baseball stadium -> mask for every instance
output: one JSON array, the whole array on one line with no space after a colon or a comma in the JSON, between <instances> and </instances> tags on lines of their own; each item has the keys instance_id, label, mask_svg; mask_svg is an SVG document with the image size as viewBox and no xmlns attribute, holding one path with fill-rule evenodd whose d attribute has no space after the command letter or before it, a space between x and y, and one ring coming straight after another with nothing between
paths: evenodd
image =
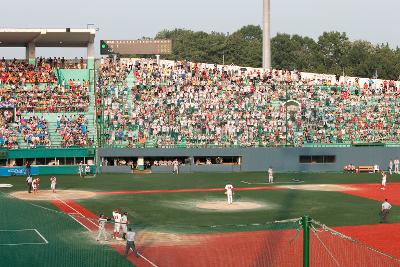
<instances>
[{"instance_id":1,"label":"baseball stadium","mask_svg":"<svg viewBox=\"0 0 400 267\"><path fill-rule=\"evenodd\" d=\"M262 10L262 26L245 26L233 33L203 32L182 29L164 30L152 37L135 38L125 33L114 39L113 31L104 31L92 23L84 27L0 28L0 266L9 267L89 267L93 266L184 267L273 267L312 266L375 267L400 266L400 121L398 116L400 109L400 49L359 40L351 41L345 33L325 32L316 40L298 35L271 34L271 0L264 0L259 3ZM40 50L79 48L86 56L41 56ZM22 49L24 56L18 59L8 56L11 49Z\"/></svg>"}]
</instances>

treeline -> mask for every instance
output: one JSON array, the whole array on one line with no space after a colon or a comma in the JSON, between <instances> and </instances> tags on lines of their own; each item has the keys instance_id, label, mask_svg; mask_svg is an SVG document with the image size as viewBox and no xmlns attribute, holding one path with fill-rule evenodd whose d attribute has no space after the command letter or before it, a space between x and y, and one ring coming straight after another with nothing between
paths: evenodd
<instances>
[{"instance_id":1,"label":"treeline","mask_svg":"<svg viewBox=\"0 0 400 267\"><path fill-rule=\"evenodd\" d=\"M344 72L347 76L370 77L378 76L383 79L398 79L400 74L400 48L393 49L387 44L376 45L364 40L350 41L346 33L334 32L325 32L316 40L298 35L280 34L272 38L271 43L273 68L282 69L296 69L306 72L326 73L340 75ZM215 32L209 33L200 31L196 32L184 29L165 30L158 33L155 38L165 38L173 40L173 54L163 57L176 60L184 59L197 62L219 63L232 64L243 66L262 67L262 29L258 26L248 25L231 34L227 34Z\"/></svg>"}]
</instances>

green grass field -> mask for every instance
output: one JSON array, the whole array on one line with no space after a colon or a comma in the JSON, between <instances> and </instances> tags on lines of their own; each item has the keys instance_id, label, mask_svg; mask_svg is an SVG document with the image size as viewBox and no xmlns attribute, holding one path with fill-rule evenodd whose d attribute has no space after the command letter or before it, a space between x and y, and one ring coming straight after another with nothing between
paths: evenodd
<instances>
[{"instance_id":1,"label":"green grass field","mask_svg":"<svg viewBox=\"0 0 400 267\"><path fill-rule=\"evenodd\" d=\"M241 211L231 211L227 212L200 210L191 203L204 200L225 200L225 195L219 192L173 193L104 195L75 201L95 214L104 213L110 216L113 209L118 208L129 213L129 218L136 229L156 229L169 232L181 233L205 233L215 231L249 231L258 230L253 227L234 227L239 225L262 224L271 221L300 217L305 214L330 226L377 224L380 204L378 201L336 192L329 192L294 190L261 190L257 191L237 191L235 197L237 201L247 201L265 204L270 208ZM0 230L36 229L48 240L49 244L35 245L1 246L0 257L7 264L3 266L43 266L131 266L130 263L109 247L97 244L84 228L68 216L59 212L52 212L57 209L47 201L23 201L8 197L7 192L26 190L25 177L0 177L0 183L13 183L13 188L1 189ZM75 189L100 192L128 190L143 190L197 188L223 188L229 180L236 187L253 187L257 185L240 182L264 183L266 179L266 173L204 173L174 175L170 174L129 175L125 174L103 174L91 179L83 179L77 176L62 175L57 176L58 190ZM350 184L379 183L381 175L377 174L307 173L284 173L275 175L275 182L290 183L293 178L303 180L305 184ZM400 207L394 206L390 222L400 222ZM49 177L41 176L41 189L50 189ZM21 238L10 232L9 239L18 243ZM400 175L389 177L389 182L400 181ZM0 241L7 242L7 234L1 234ZM38 236L33 237L28 239L36 240ZM223 226L216 229L214 225Z\"/></svg>"}]
</instances>

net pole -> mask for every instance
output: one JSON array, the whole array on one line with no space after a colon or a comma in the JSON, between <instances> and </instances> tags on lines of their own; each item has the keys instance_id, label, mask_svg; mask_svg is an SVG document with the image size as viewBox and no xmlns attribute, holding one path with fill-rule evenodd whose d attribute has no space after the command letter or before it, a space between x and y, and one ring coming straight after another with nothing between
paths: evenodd
<instances>
[{"instance_id":1,"label":"net pole","mask_svg":"<svg viewBox=\"0 0 400 267\"><path fill-rule=\"evenodd\" d=\"M309 257L310 238L310 224L309 226L310 219L308 215L306 215L302 217L303 236L303 267L309 267L310 262Z\"/></svg>"}]
</instances>

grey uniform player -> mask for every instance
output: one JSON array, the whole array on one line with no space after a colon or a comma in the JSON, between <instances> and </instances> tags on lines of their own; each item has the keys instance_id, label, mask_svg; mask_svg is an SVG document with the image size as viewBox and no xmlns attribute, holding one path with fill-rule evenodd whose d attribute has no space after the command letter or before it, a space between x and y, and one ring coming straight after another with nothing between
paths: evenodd
<instances>
[{"instance_id":1,"label":"grey uniform player","mask_svg":"<svg viewBox=\"0 0 400 267\"><path fill-rule=\"evenodd\" d=\"M80 177L82 177L84 175L83 170L83 163L82 160L79 164L79 171L78 169Z\"/></svg>"},{"instance_id":2,"label":"grey uniform player","mask_svg":"<svg viewBox=\"0 0 400 267\"><path fill-rule=\"evenodd\" d=\"M105 241L107 241L108 240L107 235L105 228L105 224L106 224L108 219L103 215L105 214L101 214L98 221L98 234L96 240L99 241L102 234L103 236Z\"/></svg>"},{"instance_id":3,"label":"grey uniform player","mask_svg":"<svg viewBox=\"0 0 400 267\"><path fill-rule=\"evenodd\" d=\"M128 219L127 215L128 217L128 212L124 212L121 218L121 226L123 235L122 237L125 241L126 239L127 229L128 229L127 227L129 223Z\"/></svg>"},{"instance_id":4,"label":"grey uniform player","mask_svg":"<svg viewBox=\"0 0 400 267\"><path fill-rule=\"evenodd\" d=\"M273 171L272 167L269 167L268 172L268 181L269 183L273 183Z\"/></svg>"}]
</instances>

